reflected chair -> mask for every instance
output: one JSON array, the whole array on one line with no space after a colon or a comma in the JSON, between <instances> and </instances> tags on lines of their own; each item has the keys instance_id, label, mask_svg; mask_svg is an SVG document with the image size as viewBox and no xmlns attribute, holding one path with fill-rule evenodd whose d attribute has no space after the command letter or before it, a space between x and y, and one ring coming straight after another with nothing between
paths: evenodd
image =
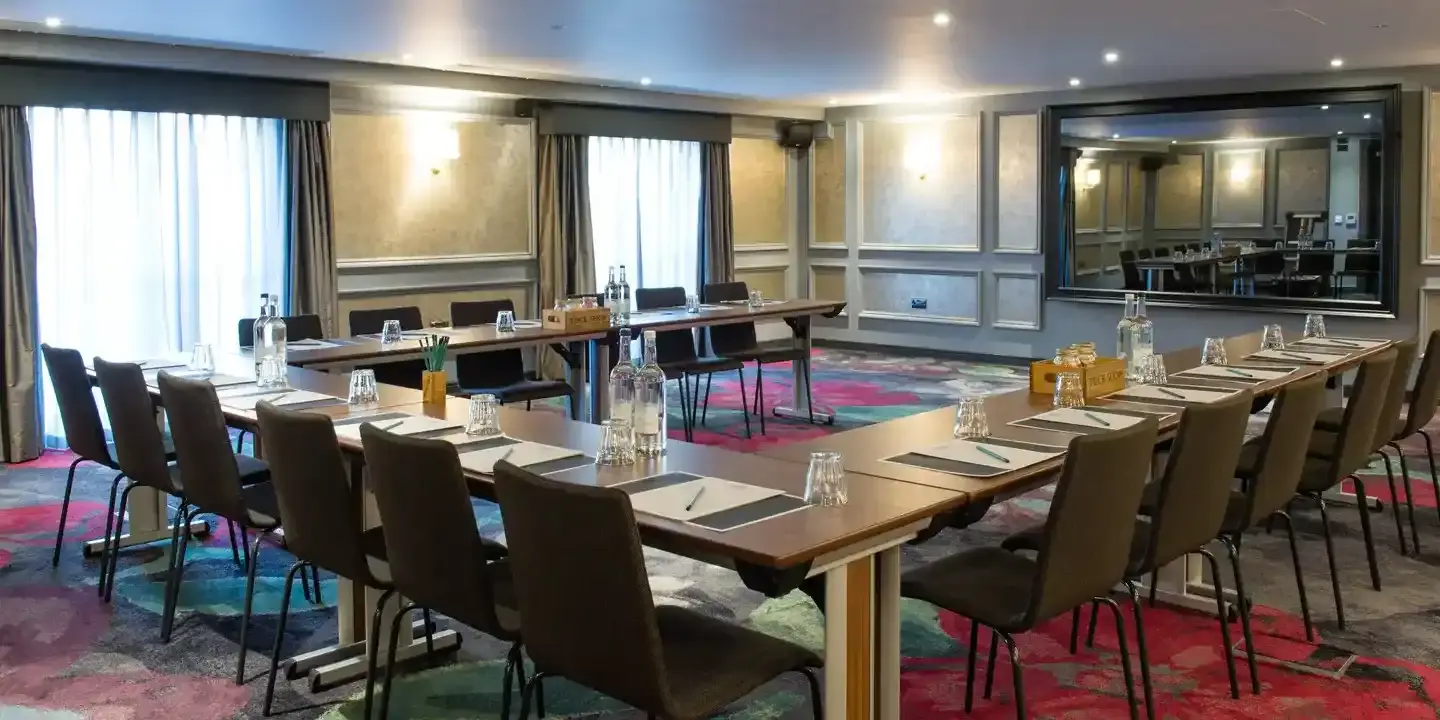
<instances>
[{"instance_id":1,"label":"reflected chair","mask_svg":"<svg viewBox=\"0 0 1440 720\"><path fill-rule=\"evenodd\" d=\"M501 404L524 401L526 409L530 410L532 401L556 397L573 397L571 385L563 381L539 379L525 370L522 351L519 347L485 352L469 353L455 356L456 377L463 396L482 394L494 394ZM489 301L451 302L451 323L456 328L493 324L501 311L514 312L514 303L509 299Z\"/></svg>"},{"instance_id":2,"label":"reflected chair","mask_svg":"<svg viewBox=\"0 0 1440 720\"><path fill-rule=\"evenodd\" d=\"M387 657L394 657L401 629L409 627L406 617L415 609L438 612L511 645L505 667L501 717L508 717L512 674L518 673L519 687L525 686L521 647L521 614L517 610L510 568L506 560L493 560L495 553L476 528L466 479L454 445L444 440L414 438L396 435L368 423L360 427L367 473L384 533L384 544L394 586L382 596L381 607L397 593L406 599L391 623ZM380 719L388 718L394 667L394 662L386 664ZM590 607L580 616L591 620L595 608L615 601L592 588L568 598L572 602L581 597L604 597L604 602ZM594 554L579 553L573 561L583 564L593 562ZM375 676L377 655L369 655L369 676ZM607 633L617 628L604 627Z\"/></svg>"},{"instance_id":3,"label":"reflected chair","mask_svg":"<svg viewBox=\"0 0 1440 720\"><path fill-rule=\"evenodd\" d=\"M1378 282L1380 266L1380 256L1378 252L1371 251L1367 252L1347 252L1343 254L1342 270L1335 273L1336 279L1334 287L1335 298L1343 298L1346 290L1345 278L1355 278L1355 292L1373 294L1373 288ZM1352 245L1349 249L1361 249Z\"/></svg>"},{"instance_id":4,"label":"reflected chair","mask_svg":"<svg viewBox=\"0 0 1440 720\"><path fill-rule=\"evenodd\" d=\"M758 341L754 321L711 326L707 328L711 351L718 357L756 363L756 383L753 397L754 411L759 417L761 435L765 434L765 410L763 386L763 365L787 362L800 362L805 388L806 404L809 409L809 420L813 424L813 403L811 395L812 386L805 350L788 341L774 345L761 345ZM703 302L710 303L747 300L750 296L746 282L709 283L704 287ZM701 415L702 425L708 406L710 385L707 377L704 408Z\"/></svg>"},{"instance_id":5,"label":"reflected chair","mask_svg":"<svg viewBox=\"0 0 1440 720\"><path fill-rule=\"evenodd\" d=\"M996 634L1006 643L1011 661L1017 717L1026 718L1021 659L1013 636L1090 602L1100 602L1110 607L1115 622L1131 720L1138 716L1122 610L1109 596L1113 588L1125 580L1131 561L1135 521L1148 476L1158 425L1149 418L1135 425L1112 432L1074 437L1070 442L1034 560L998 547L983 547L964 551L904 573L901 584L901 595L929 603L972 620L968 656L965 710L972 709L979 627L983 624L992 630L992 655Z\"/></svg>"},{"instance_id":6,"label":"reflected chair","mask_svg":"<svg viewBox=\"0 0 1440 720\"><path fill-rule=\"evenodd\" d=\"M1141 248L1135 252L1139 259L1148 259L1152 258L1152 251L1147 248Z\"/></svg>"},{"instance_id":7,"label":"reflected chair","mask_svg":"<svg viewBox=\"0 0 1440 720\"><path fill-rule=\"evenodd\" d=\"M806 676L815 720L823 718L819 683L813 671L823 665L816 653L785 640L679 606L655 604L648 581L638 527L629 496L621 490L555 481L502 461L495 466L495 483L511 553L516 593L525 624L525 644L537 671L522 697L520 720L529 718L530 698L543 677L562 677L628 704L657 719L692 720L711 716L785 672L797 672ZM603 602L576 602L585 597L603 598Z\"/></svg>"},{"instance_id":8,"label":"reflected chair","mask_svg":"<svg viewBox=\"0 0 1440 720\"><path fill-rule=\"evenodd\" d=\"M1135 266L1137 256L1135 251L1127 250L1121 250L1119 253L1124 281L1124 289L1142 291L1146 289L1141 273Z\"/></svg>"},{"instance_id":9,"label":"reflected chair","mask_svg":"<svg viewBox=\"0 0 1440 720\"><path fill-rule=\"evenodd\" d=\"M414 306L361 310L352 310L348 316L351 336L368 335L379 335L382 331L384 322L388 320L398 320L402 331L423 330L424 326L419 308ZM416 389L422 388L422 377L425 367L423 360L404 360L385 363L369 367L374 370L377 382Z\"/></svg>"},{"instance_id":10,"label":"reflected chair","mask_svg":"<svg viewBox=\"0 0 1440 720\"><path fill-rule=\"evenodd\" d=\"M745 419L746 437L750 437L749 415L743 410L749 406L745 395L744 372L744 361L721 357L700 357L697 353L692 329L658 330L656 336L657 361L667 378L678 380L680 385L682 417L686 441L692 441L698 403L699 377L717 372L736 371L739 375L743 414ZM641 311L684 306L686 293L684 287L638 288L634 294L636 309ZM693 390L688 379L693 377L695 381Z\"/></svg>"}]
</instances>

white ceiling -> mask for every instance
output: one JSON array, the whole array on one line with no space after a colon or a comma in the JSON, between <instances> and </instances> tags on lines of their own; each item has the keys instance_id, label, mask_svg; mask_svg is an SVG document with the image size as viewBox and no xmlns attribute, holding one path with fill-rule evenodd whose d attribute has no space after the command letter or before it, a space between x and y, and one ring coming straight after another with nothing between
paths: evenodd
<instances>
[{"instance_id":1,"label":"white ceiling","mask_svg":"<svg viewBox=\"0 0 1440 720\"><path fill-rule=\"evenodd\" d=\"M1328 70L1331 57L1344 57L1346 69L1440 63L1440 2L1433 0L837 0L0 0L0 21L36 30L451 68L463 65L475 72L637 86L642 77L654 78L652 88L823 104L835 99L840 105L1064 88L1072 76L1090 87L1176 80ZM954 20L944 29L931 22L936 11L949 11ZM1121 52L1119 63L1106 66L1101 57L1107 48ZM42 25L46 17L61 17L65 25L52 31Z\"/></svg>"}]
</instances>

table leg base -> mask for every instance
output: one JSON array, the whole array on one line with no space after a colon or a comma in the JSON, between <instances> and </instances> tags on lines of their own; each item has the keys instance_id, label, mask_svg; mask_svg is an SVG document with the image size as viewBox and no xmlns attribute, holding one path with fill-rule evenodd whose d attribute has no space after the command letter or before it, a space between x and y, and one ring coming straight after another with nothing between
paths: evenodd
<instances>
[{"instance_id":1,"label":"table leg base","mask_svg":"<svg viewBox=\"0 0 1440 720\"><path fill-rule=\"evenodd\" d=\"M169 541L173 534L173 526L168 526L164 528L150 531L126 533L119 538L119 547L124 548L142 545L163 540ZM100 555L104 547L104 538L86 542L83 547L83 554L86 558ZM208 534L210 530L208 522L204 520L196 520L191 523L190 529L191 535L202 536Z\"/></svg>"},{"instance_id":2,"label":"table leg base","mask_svg":"<svg viewBox=\"0 0 1440 720\"><path fill-rule=\"evenodd\" d=\"M775 406L772 411L774 416L794 419L811 420L811 413L803 408L788 406ZM814 422L833 425L835 421L835 411L831 408L816 405L813 415Z\"/></svg>"},{"instance_id":3,"label":"table leg base","mask_svg":"<svg viewBox=\"0 0 1440 720\"><path fill-rule=\"evenodd\" d=\"M362 642L333 646L296 656L286 663L285 672L288 679L294 679L308 675L311 691L318 693L365 677L367 670L366 644ZM425 627L422 619L412 624L412 638L409 644L401 645L394 656L396 661L402 663L422 657L429 653L424 636ZM433 637L433 646L436 654L458 650L462 639L454 630L436 628ZM377 659L377 669L383 669L388 661L384 657Z\"/></svg>"},{"instance_id":4,"label":"table leg base","mask_svg":"<svg viewBox=\"0 0 1440 720\"><path fill-rule=\"evenodd\" d=\"M1322 494L1327 503L1349 506L1358 506L1360 497L1353 493L1334 490ZM1373 512L1380 512L1383 506L1378 498L1370 497L1366 497L1366 503L1368 508Z\"/></svg>"}]
</instances>

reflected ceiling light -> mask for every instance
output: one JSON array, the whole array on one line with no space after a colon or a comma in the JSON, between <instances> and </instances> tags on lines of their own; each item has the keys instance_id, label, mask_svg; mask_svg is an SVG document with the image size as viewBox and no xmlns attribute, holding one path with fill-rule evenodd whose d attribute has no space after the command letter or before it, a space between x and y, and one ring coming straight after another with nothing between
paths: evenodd
<instances>
[{"instance_id":1,"label":"reflected ceiling light","mask_svg":"<svg viewBox=\"0 0 1440 720\"><path fill-rule=\"evenodd\" d=\"M648 86L652 84L652 79L649 77L642 77L640 80L640 84L643 86Z\"/></svg>"},{"instance_id":2,"label":"reflected ceiling light","mask_svg":"<svg viewBox=\"0 0 1440 720\"><path fill-rule=\"evenodd\" d=\"M61 18L52 16L44 19L45 26L49 28L58 28L62 26L63 22Z\"/></svg>"},{"instance_id":3,"label":"reflected ceiling light","mask_svg":"<svg viewBox=\"0 0 1440 720\"><path fill-rule=\"evenodd\" d=\"M1330 109L1330 105L1321 105L1320 108L1322 111Z\"/></svg>"},{"instance_id":4,"label":"reflected ceiling light","mask_svg":"<svg viewBox=\"0 0 1440 720\"><path fill-rule=\"evenodd\" d=\"M1068 84L1072 87L1077 87L1081 85L1081 78L1069 78Z\"/></svg>"},{"instance_id":5,"label":"reflected ceiling light","mask_svg":"<svg viewBox=\"0 0 1440 720\"><path fill-rule=\"evenodd\" d=\"M1372 117L1371 113L1365 113L1362 118L1368 120L1372 118Z\"/></svg>"},{"instance_id":6,"label":"reflected ceiling light","mask_svg":"<svg viewBox=\"0 0 1440 720\"><path fill-rule=\"evenodd\" d=\"M1116 133L1115 133L1111 135L1112 139L1114 139L1118 140L1120 138L1120 134Z\"/></svg>"},{"instance_id":7,"label":"reflected ceiling light","mask_svg":"<svg viewBox=\"0 0 1440 720\"><path fill-rule=\"evenodd\" d=\"M1178 142L1177 140L1173 140L1169 142L1171 145L1178 144Z\"/></svg>"},{"instance_id":8,"label":"reflected ceiling light","mask_svg":"<svg viewBox=\"0 0 1440 720\"><path fill-rule=\"evenodd\" d=\"M1330 60L1330 66L1333 68L1339 68L1343 66L1345 61L1341 58L1337 57Z\"/></svg>"},{"instance_id":9,"label":"reflected ceiling light","mask_svg":"<svg viewBox=\"0 0 1440 720\"><path fill-rule=\"evenodd\" d=\"M1344 135L1344 131L1343 130L1341 131L1337 131L1337 135Z\"/></svg>"},{"instance_id":10,"label":"reflected ceiling light","mask_svg":"<svg viewBox=\"0 0 1440 720\"><path fill-rule=\"evenodd\" d=\"M827 101L829 105L837 105L839 100L835 98L831 98Z\"/></svg>"},{"instance_id":11,"label":"reflected ceiling light","mask_svg":"<svg viewBox=\"0 0 1440 720\"><path fill-rule=\"evenodd\" d=\"M946 27L950 25L952 21L952 16L947 11L939 11L934 14L931 21L938 27Z\"/></svg>"},{"instance_id":12,"label":"reflected ceiling light","mask_svg":"<svg viewBox=\"0 0 1440 720\"><path fill-rule=\"evenodd\" d=\"M1120 57L1119 52L1111 50L1105 52L1103 58L1106 63L1112 64L1119 61Z\"/></svg>"}]
</instances>

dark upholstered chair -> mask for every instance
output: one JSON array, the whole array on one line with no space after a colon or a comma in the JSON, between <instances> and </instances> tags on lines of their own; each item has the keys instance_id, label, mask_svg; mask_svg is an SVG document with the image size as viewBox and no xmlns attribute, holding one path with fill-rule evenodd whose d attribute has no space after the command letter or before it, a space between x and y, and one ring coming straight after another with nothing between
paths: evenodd
<instances>
[{"instance_id":1,"label":"dark upholstered chair","mask_svg":"<svg viewBox=\"0 0 1440 720\"><path fill-rule=\"evenodd\" d=\"M251 529L258 532L247 558L245 597L239 636L239 653L235 679L236 685L243 685L249 623L253 604L254 586L262 540L280 527L280 515L265 463L252 457L236 454L230 444L226 422L213 385L206 381L183 378L161 371L158 377L160 395L170 421L176 449L178 468L186 490L181 505L181 526L185 528L200 514L214 514L240 527L245 541ZM190 533L186 530L181 535L166 595L162 638L168 640L176 611Z\"/></svg>"},{"instance_id":2,"label":"dark upholstered chair","mask_svg":"<svg viewBox=\"0 0 1440 720\"><path fill-rule=\"evenodd\" d=\"M708 329L711 352L720 357L756 363L756 383L753 397L754 411L759 416L761 433L765 434L765 414L763 386L763 365L785 362L796 362L805 360L805 350L787 342L782 345L763 346L758 343L754 322L745 322L712 326ZM747 284L739 281L707 284L704 289L703 301L707 303L748 300L749 293ZM810 410L810 420L813 424L813 412L811 396L811 384L808 363L802 363L806 396L806 405ZM708 378L704 405L708 410L709 383Z\"/></svg>"},{"instance_id":3,"label":"dark upholstered chair","mask_svg":"<svg viewBox=\"0 0 1440 720\"><path fill-rule=\"evenodd\" d=\"M1142 291L1146 289L1141 273L1135 265L1138 256L1135 251L1127 250L1121 250L1119 254L1124 282L1124 289Z\"/></svg>"},{"instance_id":4,"label":"dark upholstered chair","mask_svg":"<svg viewBox=\"0 0 1440 720\"><path fill-rule=\"evenodd\" d=\"M382 331L385 320L399 320L402 331L423 330L424 324L419 308L415 306L393 308L360 310L352 310L349 315L350 335L378 335ZM377 382L417 389L421 388L424 365L423 360L404 360L372 366Z\"/></svg>"},{"instance_id":5,"label":"dark upholstered chair","mask_svg":"<svg viewBox=\"0 0 1440 720\"><path fill-rule=\"evenodd\" d=\"M506 560L492 560L497 553L479 534L471 508L467 484L454 444L441 440L413 438L388 433L369 423L360 427L368 476L384 531L384 540L393 586L381 603L397 592L407 600L393 622L388 640L390 656L395 655L399 631L412 609L433 610L511 644L505 671L502 717L508 716L512 672L519 672L519 686L525 686L521 653L521 617L516 608L510 570ZM380 718L388 718L394 663L387 663ZM375 675L375 656L371 654L370 675Z\"/></svg>"},{"instance_id":6,"label":"dark upholstered chair","mask_svg":"<svg viewBox=\"0 0 1440 720\"><path fill-rule=\"evenodd\" d=\"M319 315L313 314L292 315L280 318L286 323L286 337L287 343L303 340L317 340L325 338ZM239 346L243 348L252 347L254 343L254 326L257 318L243 318L238 323L238 330Z\"/></svg>"},{"instance_id":7,"label":"dark upholstered chair","mask_svg":"<svg viewBox=\"0 0 1440 720\"><path fill-rule=\"evenodd\" d=\"M682 413L687 440L692 440L698 402L699 377L717 372L737 371L741 381L742 411L747 404L744 387L744 361L722 357L700 357L696 352L694 332L689 329L659 330L656 335L657 361L668 379L678 380L680 384ZM638 288L634 295L636 310L640 311L671 307L684 307L686 300L686 293L683 287ZM745 413L746 437L750 436L749 416ZM694 389L690 387L689 379L695 378Z\"/></svg>"},{"instance_id":8,"label":"dark upholstered chair","mask_svg":"<svg viewBox=\"0 0 1440 720\"><path fill-rule=\"evenodd\" d=\"M1355 278L1355 291L1365 293L1373 292L1375 287L1378 283L1380 267L1380 255L1376 252L1350 252L1344 254L1342 264L1343 269L1335 273L1336 279L1334 291L1336 297L1342 297L1347 289L1344 284L1344 278L1349 277ZM1353 244L1350 249L1357 249Z\"/></svg>"},{"instance_id":9,"label":"dark upholstered chair","mask_svg":"<svg viewBox=\"0 0 1440 720\"><path fill-rule=\"evenodd\" d=\"M1005 641L1010 655L1018 718L1026 717L1021 663L1013 636L1092 601L1109 605L1116 623L1122 664L1132 719L1138 715L1121 609L1108 595L1114 587L1126 579L1131 560L1136 515L1140 505L1157 436L1157 423L1148 419L1131 427L1101 434L1078 436L1071 440L1035 559L997 547L984 547L961 552L905 573L901 583L901 595L931 603L972 620L967 669L966 711L972 707L979 627L983 624Z\"/></svg>"},{"instance_id":10,"label":"dark upholstered chair","mask_svg":"<svg viewBox=\"0 0 1440 720\"><path fill-rule=\"evenodd\" d=\"M572 397L572 388L567 382L555 380L540 380L525 371L522 351L516 348L486 352L463 354L455 357L457 380L463 395L492 394L503 404L523 401L530 410L531 401L557 397ZM510 299L490 301L451 302L451 321L454 328L493 324L500 311L514 312L514 304Z\"/></svg>"},{"instance_id":11,"label":"dark upholstered chair","mask_svg":"<svg viewBox=\"0 0 1440 720\"><path fill-rule=\"evenodd\" d=\"M1440 400L1440 331L1433 331L1426 342L1426 347L1400 430L1395 435L1390 443L1400 457L1401 475L1407 480L1407 497L1409 493L1409 480L1404 455L1399 450L1399 443L1417 434L1424 438L1436 496L1440 498L1440 474L1437 470L1431 435L1425 429L1435 416ZM1417 554L1419 550L1417 541L1416 546Z\"/></svg>"},{"instance_id":12,"label":"dark upholstered chair","mask_svg":"<svg viewBox=\"0 0 1440 720\"><path fill-rule=\"evenodd\" d=\"M709 717L784 672L802 672L809 681L815 718L822 718L819 686L812 670L823 663L812 651L775 637L677 606L655 606L647 578L635 516L628 495L619 490L553 481L503 461L496 464L496 489L510 546L517 598L525 620L525 643L537 672L522 700L520 718L528 718L531 691L544 676L564 677L640 709L653 718L688 720ZM603 598L603 602L582 602L586 598Z\"/></svg>"}]
</instances>

